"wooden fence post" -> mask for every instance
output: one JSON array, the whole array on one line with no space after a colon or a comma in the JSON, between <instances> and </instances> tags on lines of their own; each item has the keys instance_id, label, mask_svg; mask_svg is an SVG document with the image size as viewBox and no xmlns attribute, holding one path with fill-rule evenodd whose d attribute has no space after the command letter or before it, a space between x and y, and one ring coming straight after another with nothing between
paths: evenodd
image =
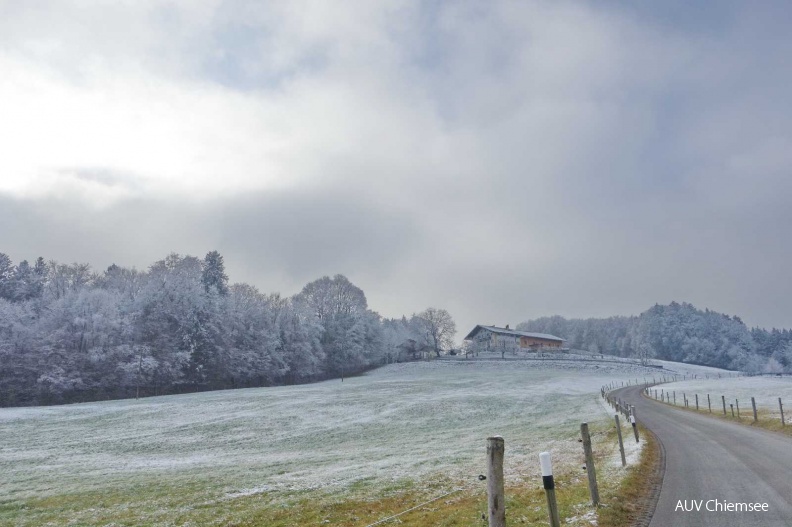
<instances>
[{"instance_id":1,"label":"wooden fence post","mask_svg":"<svg viewBox=\"0 0 792 527\"><path fill-rule=\"evenodd\" d=\"M784 415L782 401L780 397L778 399L781 416L782 427L785 426Z\"/></svg>"},{"instance_id":2,"label":"wooden fence post","mask_svg":"<svg viewBox=\"0 0 792 527\"><path fill-rule=\"evenodd\" d=\"M675 391L673 391L673 404L676 405L676 400Z\"/></svg>"},{"instance_id":3,"label":"wooden fence post","mask_svg":"<svg viewBox=\"0 0 792 527\"><path fill-rule=\"evenodd\" d=\"M489 522L489 527L506 527L505 514L505 505L503 471L504 447L504 439L500 436L495 436L487 438L487 446L486 450L488 471L487 476L488 510Z\"/></svg>"},{"instance_id":4,"label":"wooden fence post","mask_svg":"<svg viewBox=\"0 0 792 527\"><path fill-rule=\"evenodd\" d=\"M735 400L737 411L737 418L740 419L739 403L737 399Z\"/></svg>"},{"instance_id":5,"label":"wooden fence post","mask_svg":"<svg viewBox=\"0 0 792 527\"><path fill-rule=\"evenodd\" d=\"M589 487L593 506L597 507L599 504L599 497L594 460L590 436L587 423L581 423L581 432L586 463L586 468L588 475Z\"/></svg>"},{"instance_id":6,"label":"wooden fence post","mask_svg":"<svg viewBox=\"0 0 792 527\"><path fill-rule=\"evenodd\" d=\"M626 466L626 459L621 429L620 422L618 413L614 416L615 420L617 431L619 447L621 456L622 466Z\"/></svg>"},{"instance_id":7,"label":"wooden fence post","mask_svg":"<svg viewBox=\"0 0 792 527\"><path fill-rule=\"evenodd\" d=\"M755 400L755 398L753 397L751 397L752 406L753 408L753 412L754 422L756 422L758 420L757 411Z\"/></svg>"},{"instance_id":8,"label":"wooden fence post","mask_svg":"<svg viewBox=\"0 0 792 527\"><path fill-rule=\"evenodd\" d=\"M544 452L539 454L544 489L546 493L550 523L551 527L560 527L560 521L555 494L551 457L549 452Z\"/></svg>"},{"instance_id":9,"label":"wooden fence post","mask_svg":"<svg viewBox=\"0 0 792 527\"><path fill-rule=\"evenodd\" d=\"M698 394L695 394L695 399L696 409L698 412L699 408Z\"/></svg>"},{"instance_id":10,"label":"wooden fence post","mask_svg":"<svg viewBox=\"0 0 792 527\"><path fill-rule=\"evenodd\" d=\"M725 396L722 395L723 413L725 417L727 414L726 409Z\"/></svg>"},{"instance_id":11,"label":"wooden fence post","mask_svg":"<svg viewBox=\"0 0 792 527\"><path fill-rule=\"evenodd\" d=\"M732 417L735 417L734 410L734 405L732 404L730 404L731 411Z\"/></svg>"},{"instance_id":12,"label":"wooden fence post","mask_svg":"<svg viewBox=\"0 0 792 527\"><path fill-rule=\"evenodd\" d=\"M707 398L708 404L709 413L712 413L711 407L710 394L707 394Z\"/></svg>"}]
</instances>

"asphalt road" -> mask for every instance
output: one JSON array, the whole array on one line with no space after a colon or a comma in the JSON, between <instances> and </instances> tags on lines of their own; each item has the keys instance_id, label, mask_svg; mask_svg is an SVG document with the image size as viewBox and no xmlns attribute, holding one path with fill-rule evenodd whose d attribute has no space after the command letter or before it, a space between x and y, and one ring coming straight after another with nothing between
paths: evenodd
<instances>
[{"instance_id":1,"label":"asphalt road","mask_svg":"<svg viewBox=\"0 0 792 527\"><path fill-rule=\"evenodd\" d=\"M665 449L666 469L660 495L650 527L736 527L740 526L761 527L792 527L792 440L782 435L680 410L641 396L639 387L630 387L616 391L613 395L635 406L637 419L656 434ZM716 510L722 507L712 500L722 503L767 503L767 510L747 511ZM713 412L721 410L720 401L713 398ZM689 512L680 507L680 503L694 509ZM700 510L695 510L696 503L700 503Z\"/></svg>"}]
</instances>

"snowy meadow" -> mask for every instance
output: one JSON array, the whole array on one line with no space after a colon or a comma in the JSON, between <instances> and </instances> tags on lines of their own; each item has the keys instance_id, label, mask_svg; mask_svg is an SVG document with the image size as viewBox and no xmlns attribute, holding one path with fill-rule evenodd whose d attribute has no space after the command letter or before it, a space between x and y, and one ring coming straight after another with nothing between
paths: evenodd
<instances>
[{"instance_id":1,"label":"snowy meadow","mask_svg":"<svg viewBox=\"0 0 792 527\"><path fill-rule=\"evenodd\" d=\"M599 386L611 381L639 378L649 370L633 364L548 361L466 361L393 364L357 377L306 385L225 391L62 406L0 409L0 524L15 525L191 525L195 524L243 525L246 513L276 508L286 510L305 499L340 503L349 498L375 499L407 492L425 497L458 487L477 489L475 476L485 471L485 438L498 433L506 438L506 484L538 478L537 453L551 450L560 470L571 470L580 463L579 424L586 420L603 435L613 415L599 398ZM594 445L612 454L615 444L598 444Z\"/></svg>"}]
</instances>

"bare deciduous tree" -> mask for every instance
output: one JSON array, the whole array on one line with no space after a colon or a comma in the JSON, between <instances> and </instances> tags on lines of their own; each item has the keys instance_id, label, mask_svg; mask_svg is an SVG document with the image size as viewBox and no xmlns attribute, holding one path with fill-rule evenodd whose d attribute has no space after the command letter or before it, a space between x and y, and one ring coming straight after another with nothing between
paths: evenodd
<instances>
[{"instance_id":1,"label":"bare deciduous tree","mask_svg":"<svg viewBox=\"0 0 792 527\"><path fill-rule=\"evenodd\" d=\"M447 310L429 307L424 311L414 316L425 340L434 350L439 358L441 349L445 348L449 348L453 346L453 338L456 332L455 322Z\"/></svg>"}]
</instances>

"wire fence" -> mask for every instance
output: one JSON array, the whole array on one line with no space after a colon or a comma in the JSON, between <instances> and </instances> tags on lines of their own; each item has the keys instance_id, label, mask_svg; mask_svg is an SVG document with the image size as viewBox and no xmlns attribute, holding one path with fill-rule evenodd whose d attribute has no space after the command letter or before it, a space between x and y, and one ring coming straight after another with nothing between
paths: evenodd
<instances>
[{"instance_id":1,"label":"wire fence","mask_svg":"<svg viewBox=\"0 0 792 527\"><path fill-rule=\"evenodd\" d=\"M742 420L743 416L741 412L739 397L731 397L727 398L725 394L720 394L713 397L711 393L706 393L679 391L679 398L676 390L668 390L664 388L657 388L658 384L644 387L644 394L649 397L668 405L706 413L731 417ZM744 399L743 411L748 410L754 423L758 423L761 417L768 417L775 421L780 420L782 428L787 426L782 396L776 396L769 397L773 402L768 405L759 403L754 395ZM750 399L750 408L744 404Z\"/></svg>"},{"instance_id":2,"label":"wire fence","mask_svg":"<svg viewBox=\"0 0 792 527\"><path fill-rule=\"evenodd\" d=\"M407 514L421 509L440 500L456 494L474 490L477 484L480 484L488 478L483 475L476 476L478 481L467 485L457 487L433 498L396 513L380 519L372 523L366 525L365 527L373 527L386 524L399 518ZM583 437L589 441L593 437L608 436L610 428L589 433L586 425L586 431ZM486 519L486 512L482 516L482 520ZM577 439L578 443L584 441L584 439ZM618 436L621 444L621 435ZM620 447L623 452L623 448L620 443ZM488 506L484 505L485 511ZM593 470L593 460L592 462L592 472Z\"/></svg>"},{"instance_id":3,"label":"wire fence","mask_svg":"<svg viewBox=\"0 0 792 527\"><path fill-rule=\"evenodd\" d=\"M403 515L408 513L419 509L427 505L446 497L459 492L467 489L464 488L458 488L443 494L432 499L410 508L391 516L382 519L368 525L365 527L372 527L386 523Z\"/></svg>"}]
</instances>

